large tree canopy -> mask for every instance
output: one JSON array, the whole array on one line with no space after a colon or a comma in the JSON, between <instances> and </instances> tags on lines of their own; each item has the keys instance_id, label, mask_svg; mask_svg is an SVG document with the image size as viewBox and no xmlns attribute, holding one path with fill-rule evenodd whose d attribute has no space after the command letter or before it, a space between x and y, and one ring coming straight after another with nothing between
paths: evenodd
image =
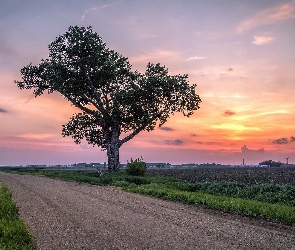
<instances>
[{"instance_id":1,"label":"large tree canopy","mask_svg":"<svg viewBox=\"0 0 295 250\"><path fill-rule=\"evenodd\" d=\"M107 151L109 171L117 171L119 167L119 149L123 144L131 139L141 131L145 130L150 131L154 129L157 124L163 125L171 115L177 112L182 112L184 116L190 117L199 107L201 99L195 92L196 85L189 86L186 75L169 75L166 67L159 64L148 63L145 74L132 70L127 58L107 48L97 33L93 32L91 27L86 28L74 26L69 28L65 34L58 37L49 46L49 59L41 60L41 63L35 66L30 64L21 69L22 81L15 81L20 89L33 89L35 96L40 96L45 90L49 93L58 92L75 106L80 109L82 113L74 114L68 123L63 125L62 136L72 136L76 143L80 143L84 137L91 144L96 145Z\"/></svg>"}]
</instances>

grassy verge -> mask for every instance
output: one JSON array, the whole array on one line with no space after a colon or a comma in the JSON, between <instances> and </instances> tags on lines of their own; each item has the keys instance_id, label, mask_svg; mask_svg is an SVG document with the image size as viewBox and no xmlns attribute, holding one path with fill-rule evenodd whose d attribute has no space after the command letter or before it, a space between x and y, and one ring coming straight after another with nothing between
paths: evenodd
<instances>
[{"instance_id":1,"label":"grassy verge","mask_svg":"<svg viewBox=\"0 0 295 250\"><path fill-rule=\"evenodd\" d=\"M37 248L33 244L32 237L29 233L26 226L23 222L18 215L18 209L15 203L11 199L11 194L7 188L0 182L0 249L5 250L31 250Z\"/></svg>"},{"instance_id":2,"label":"grassy verge","mask_svg":"<svg viewBox=\"0 0 295 250\"><path fill-rule=\"evenodd\" d=\"M29 173L67 180L90 183L97 185L108 185L120 187L127 191L161 198L169 200L182 202L188 204L198 204L215 209L264 219L273 221L277 221L289 224L295 224L295 188L290 186L283 186L266 184L249 186L241 184L228 182L210 183L200 183L192 184L180 179L165 177L152 177L148 176L142 177L128 175L124 173L118 173L110 174L100 177L95 172L73 171L67 171L57 170L59 171L28 170Z\"/></svg>"},{"instance_id":3,"label":"grassy verge","mask_svg":"<svg viewBox=\"0 0 295 250\"><path fill-rule=\"evenodd\" d=\"M125 190L141 194L149 195L169 200L178 201L188 204L198 204L203 205L207 207L227 212L231 212L235 213L249 216L262 218L268 220L274 220L286 223L291 224L295 223L295 207L285 205L268 203L245 199L222 196L213 195L199 192L195 192L183 191L155 184L149 184L147 185L126 187Z\"/></svg>"},{"instance_id":4,"label":"grassy verge","mask_svg":"<svg viewBox=\"0 0 295 250\"><path fill-rule=\"evenodd\" d=\"M228 182L224 182L212 183L197 183L190 186L189 190L192 191L202 192L215 195L220 195L232 197L236 198L240 198L258 201L275 204L279 204L291 206L295 206L295 186L285 185L266 184L252 185L247 185L238 183Z\"/></svg>"}]
</instances>

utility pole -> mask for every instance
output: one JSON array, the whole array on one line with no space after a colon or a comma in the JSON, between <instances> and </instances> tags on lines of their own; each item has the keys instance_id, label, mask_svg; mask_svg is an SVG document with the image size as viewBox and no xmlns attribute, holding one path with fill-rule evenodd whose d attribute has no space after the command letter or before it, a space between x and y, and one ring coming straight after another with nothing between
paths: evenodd
<instances>
[{"instance_id":1,"label":"utility pole","mask_svg":"<svg viewBox=\"0 0 295 250\"><path fill-rule=\"evenodd\" d=\"M288 165L288 161L289 157L286 158L287 162L286 164Z\"/></svg>"}]
</instances>

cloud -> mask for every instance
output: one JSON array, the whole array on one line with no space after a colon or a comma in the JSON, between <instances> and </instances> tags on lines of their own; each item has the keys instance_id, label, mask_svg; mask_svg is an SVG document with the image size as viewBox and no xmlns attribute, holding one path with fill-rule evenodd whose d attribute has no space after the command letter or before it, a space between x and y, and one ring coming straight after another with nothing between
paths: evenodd
<instances>
[{"instance_id":1,"label":"cloud","mask_svg":"<svg viewBox=\"0 0 295 250\"><path fill-rule=\"evenodd\" d=\"M20 55L17 52L10 43L6 40L7 38L2 36L0 42L0 63L7 63L8 60L13 60L11 59L15 57Z\"/></svg>"},{"instance_id":2,"label":"cloud","mask_svg":"<svg viewBox=\"0 0 295 250\"><path fill-rule=\"evenodd\" d=\"M83 143L79 145L81 149L88 149L88 144L87 143Z\"/></svg>"},{"instance_id":3,"label":"cloud","mask_svg":"<svg viewBox=\"0 0 295 250\"><path fill-rule=\"evenodd\" d=\"M29 134L24 134L19 136L19 137L27 139L40 140L46 140L55 136L57 135L55 134L39 134L27 133Z\"/></svg>"},{"instance_id":4,"label":"cloud","mask_svg":"<svg viewBox=\"0 0 295 250\"><path fill-rule=\"evenodd\" d=\"M174 143L179 144L183 144L183 141L178 139L174 141L176 142Z\"/></svg>"},{"instance_id":5,"label":"cloud","mask_svg":"<svg viewBox=\"0 0 295 250\"><path fill-rule=\"evenodd\" d=\"M265 152L264 148L263 148L256 150L247 148L247 146L245 145L242 147L241 148L242 153L264 153Z\"/></svg>"},{"instance_id":6,"label":"cloud","mask_svg":"<svg viewBox=\"0 0 295 250\"><path fill-rule=\"evenodd\" d=\"M293 142L295 142L295 137L293 136L291 136L289 140L287 137L280 138L272 141L273 144L287 144Z\"/></svg>"},{"instance_id":7,"label":"cloud","mask_svg":"<svg viewBox=\"0 0 295 250\"><path fill-rule=\"evenodd\" d=\"M7 113L8 111L2 108L0 108L0 113Z\"/></svg>"},{"instance_id":8,"label":"cloud","mask_svg":"<svg viewBox=\"0 0 295 250\"><path fill-rule=\"evenodd\" d=\"M278 138L280 139L273 140L272 143L277 144L288 144L288 139L286 138Z\"/></svg>"},{"instance_id":9,"label":"cloud","mask_svg":"<svg viewBox=\"0 0 295 250\"><path fill-rule=\"evenodd\" d=\"M233 68L230 68L226 71L233 71Z\"/></svg>"},{"instance_id":10,"label":"cloud","mask_svg":"<svg viewBox=\"0 0 295 250\"><path fill-rule=\"evenodd\" d=\"M116 5L121 4L121 1L116 1L118 2L114 2L109 4L100 5L102 6L93 7L84 11L83 15L81 16L80 21L83 21L85 17L89 12L93 12L93 11L105 9Z\"/></svg>"},{"instance_id":11,"label":"cloud","mask_svg":"<svg viewBox=\"0 0 295 250\"><path fill-rule=\"evenodd\" d=\"M231 116L235 114L235 112L230 110L226 110L223 114L226 116Z\"/></svg>"},{"instance_id":12,"label":"cloud","mask_svg":"<svg viewBox=\"0 0 295 250\"><path fill-rule=\"evenodd\" d=\"M177 139L175 140L166 140L165 143L169 145L180 145L184 143L182 140Z\"/></svg>"},{"instance_id":13,"label":"cloud","mask_svg":"<svg viewBox=\"0 0 295 250\"><path fill-rule=\"evenodd\" d=\"M207 57L199 56L192 56L194 57L190 57L185 60L187 61L198 60L202 60L207 59Z\"/></svg>"},{"instance_id":14,"label":"cloud","mask_svg":"<svg viewBox=\"0 0 295 250\"><path fill-rule=\"evenodd\" d=\"M235 94L233 95L223 95L218 97L223 98L235 98L239 99L242 98L246 98L244 97L239 94Z\"/></svg>"},{"instance_id":15,"label":"cloud","mask_svg":"<svg viewBox=\"0 0 295 250\"><path fill-rule=\"evenodd\" d=\"M258 45L262 45L271 43L275 38L274 37L260 36L254 36L254 41L252 41L252 44Z\"/></svg>"},{"instance_id":16,"label":"cloud","mask_svg":"<svg viewBox=\"0 0 295 250\"><path fill-rule=\"evenodd\" d=\"M142 62L160 60L160 59L162 60L165 58L169 59L174 58L178 58L179 56L179 52L170 50L166 50L156 49L154 51L143 54L129 58L131 63Z\"/></svg>"},{"instance_id":17,"label":"cloud","mask_svg":"<svg viewBox=\"0 0 295 250\"><path fill-rule=\"evenodd\" d=\"M218 125L211 125L212 128L217 129L229 130L236 131L258 131L261 129L257 127L247 127L243 125L237 124L220 124Z\"/></svg>"},{"instance_id":18,"label":"cloud","mask_svg":"<svg viewBox=\"0 0 295 250\"><path fill-rule=\"evenodd\" d=\"M255 15L248 19L241 22L237 28L237 32L240 33L244 32L253 28L260 26L267 25L295 18L295 2L294 0L287 3L282 3L278 5L269 8L256 13Z\"/></svg>"},{"instance_id":19,"label":"cloud","mask_svg":"<svg viewBox=\"0 0 295 250\"><path fill-rule=\"evenodd\" d=\"M175 130L170 127L160 127L160 130L167 131L172 131Z\"/></svg>"}]
</instances>

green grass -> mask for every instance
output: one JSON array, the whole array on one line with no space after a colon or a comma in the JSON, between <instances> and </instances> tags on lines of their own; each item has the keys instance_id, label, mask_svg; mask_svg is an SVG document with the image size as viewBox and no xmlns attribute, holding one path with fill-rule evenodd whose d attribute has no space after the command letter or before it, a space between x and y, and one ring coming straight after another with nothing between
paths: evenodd
<instances>
[{"instance_id":1,"label":"green grass","mask_svg":"<svg viewBox=\"0 0 295 250\"><path fill-rule=\"evenodd\" d=\"M198 204L203 205L207 207L227 212L231 212L235 213L249 216L262 218L268 220L274 220L286 223L291 224L295 223L295 207L285 205L268 203L245 199L232 197L215 195L198 192L192 192L179 190L159 184L152 184L137 186L130 186L125 188L126 191L134 192L136 193L148 195L165 199L170 200L182 202L188 204Z\"/></svg>"},{"instance_id":2,"label":"green grass","mask_svg":"<svg viewBox=\"0 0 295 250\"><path fill-rule=\"evenodd\" d=\"M289 224L295 224L295 187L269 184L264 184L248 186L243 184L227 182L209 183L199 183L193 184L176 178L166 177L136 176L129 175L125 173L114 173L105 175L101 177L95 172L76 171L64 170L48 171L39 169L35 170L30 169L26 171L22 169L22 173L27 173L41 175L66 180L89 183L96 185L107 185L120 187L127 191L174 201L182 202L188 204L198 204L206 207L228 212L260 218L273 221L277 221Z\"/></svg>"},{"instance_id":3,"label":"green grass","mask_svg":"<svg viewBox=\"0 0 295 250\"><path fill-rule=\"evenodd\" d=\"M217 183L197 183L191 186L186 190L193 191L202 192L215 195L220 195L238 198L240 198L258 201L275 204L279 204L291 206L295 206L295 187L288 185L263 184L255 185L248 185L230 182L219 182Z\"/></svg>"},{"instance_id":4,"label":"green grass","mask_svg":"<svg viewBox=\"0 0 295 250\"><path fill-rule=\"evenodd\" d=\"M18 213L18 208L15 203L11 199L11 194L9 190L0 182L0 250L27 250L36 249L33 243L33 238L29 233L27 228L23 221L19 218Z\"/></svg>"}]
</instances>

